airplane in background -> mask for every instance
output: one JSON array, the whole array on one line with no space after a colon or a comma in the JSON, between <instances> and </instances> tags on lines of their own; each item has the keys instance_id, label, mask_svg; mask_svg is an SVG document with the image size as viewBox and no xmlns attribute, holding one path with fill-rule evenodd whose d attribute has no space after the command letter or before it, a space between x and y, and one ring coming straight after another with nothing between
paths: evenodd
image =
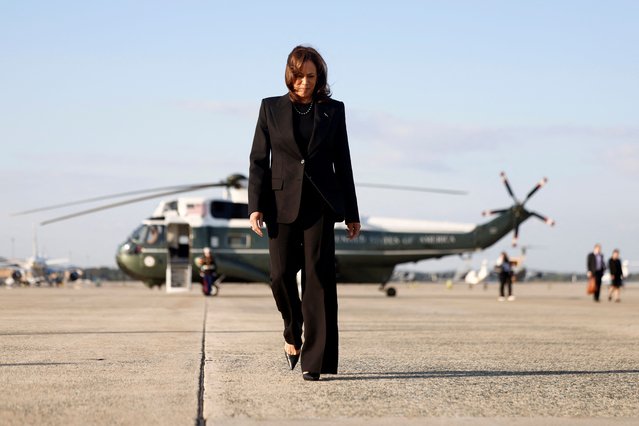
<instances>
[{"instance_id":1,"label":"airplane in background","mask_svg":"<svg viewBox=\"0 0 639 426\"><path fill-rule=\"evenodd\" d=\"M471 287L483 283L485 288L487 288L486 284L489 279L495 279L497 274L494 271L494 267L488 268L488 259L483 259L479 269L474 269L471 265L471 256L467 256L465 264L457 270L452 280L452 283L466 282ZM538 275L538 273L531 272L526 268L525 263L527 250L533 246L527 245L521 247L521 252L520 256L515 256L509 257L513 270L513 282L525 282L530 278Z\"/></svg>"},{"instance_id":2,"label":"airplane in background","mask_svg":"<svg viewBox=\"0 0 639 426\"><path fill-rule=\"evenodd\" d=\"M68 264L68 259L51 259L41 256L35 256L25 259L8 259L0 260L0 277L6 286L21 285L33 286L54 285L59 285L78 280L83 274L82 269Z\"/></svg>"},{"instance_id":3,"label":"airplane in background","mask_svg":"<svg viewBox=\"0 0 639 426\"><path fill-rule=\"evenodd\" d=\"M447 280L447 285L449 286L460 283L464 283L468 284L470 288L476 285L484 282L489 277L490 273L488 269L488 263L487 258L483 260L479 269L474 269L471 263L472 261L472 253L466 253L459 256L464 262L455 272L451 279Z\"/></svg>"},{"instance_id":4,"label":"airplane in background","mask_svg":"<svg viewBox=\"0 0 639 426\"><path fill-rule=\"evenodd\" d=\"M484 283L490 274L488 267L488 262L485 258L481 264L480 270L471 270L465 275L464 280L470 286L474 286L481 283Z\"/></svg>"},{"instance_id":5,"label":"airplane in background","mask_svg":"<svg viewBox=\"0 0 639 426\"><path fill-rule=\"evenodd\" d=\"M34 227L33 255L25 259L12 259L0 258L0 279L6 285L10 287L14 285L39 286L46 285L53 286L75 281L83 275L82 269L69 264L69 260L65 258L52 259L40 254L38 250L37 239Z\"/></svg>"},{"instance_id":6,"label":"airplane in background","mask_svg":"<svg viewBox=\"0 0 639 426\"><path fill-rule=\"evenodd\" d=\"M525 245L521 247L521 254L518 256L513 256L509 258L513 269L513 282L523 282L527 281L532 278L538 277L541 272L530 271L525 265L526 258L528 250L535 247L530 245Z\"/></svg>"}]
</instances>

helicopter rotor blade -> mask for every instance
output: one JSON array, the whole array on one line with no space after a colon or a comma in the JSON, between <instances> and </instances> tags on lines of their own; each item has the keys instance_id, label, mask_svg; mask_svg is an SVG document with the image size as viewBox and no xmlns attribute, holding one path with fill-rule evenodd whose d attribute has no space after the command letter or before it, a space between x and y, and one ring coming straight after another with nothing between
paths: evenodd
<instances>
[{"instance_id":1,"label":"helicopter rotor blade","mask_svg":"<svg viewBox=\"0 0 639 426\"><path fill-rule=\"evenodd\" d=\"M378 184L374 183L356 183L356 186L363 187L375 188L386 189L401 190L423 192L440 193L444 194L457 195L467 195L468 191L445 189L434 188L420 187L400 185Z\"/></svg>"},{"instance_id":2,"label":"helicopter rotor blade","mask_svg":"<svg viewBox=\"0 0 639 426\"><path fill-rule=\"evenodd\" d=\"M554 226L556 222L552 219L535 212L530 212L531 215L541 220L550 226Z\"/></svg>"},{"instance_id":3,"label":"helicopter rotor blade","mask_svg":"<svg viewBox=\"0 0 639 426\"><path fill-rule=\"evenodd\" d=\"M52 210L77 205L93 202L140 194L151 193L162 191L185 190L187 191L194 187L200 188L201 187L208 187L204 185L226 186L226 184L222 182L215 184L205 183L197 184L177 185L145 189L124 192L95 197L63 203L12 213L11 216L16 216L25 215L38 212Z\"/></svg>"},{"instance_id":4,"label":"helicopter rotor blade","mask_svg":"<svg viewBox=\"0 0 639 426\"><path fill-rule=\"evenodd\" d=\"M221 185L219 186L223 186L232 187L238 189L242 187L240 181L244 180L248 180L249 179L245 176L241 174L232 174L226 178L226 180L220 182L221 184L225 184L226 185Z\"/></svg>"},{"instance_id":5,"label":"helicopter rotor blade","mask_svg":"<svg viewBox=\"0 0 639 426\"><path fill-rule=\"evenodd\" d=\"M508 192L513 199L514 201L518 203L518 201L510 185L507 177L505 173L505 172L502 171L500 174L502 180Z\"/></svg>"},{"instance_id":6,"label":"helicopter rotor blade","mask_svg":"<svg viewBox=\"0 0 639 426\"><path fill-rule=\"evenodd\" d=\"M121 201L104 205L89 209L58 217L41 222L40 225L45 225L84 215L96 212L121 206L134 203L165 196L194 191L213 187L228 186L226 182L220 183L195 185L180 189L171 191L167 191Z\"/></svg>"},{"instance_id":7,"label":"helicopter rotor blade","mask_svg":"<svg viewBox=\"0 0 639 426\"><path fill-rule=\"evenodd\" d=\"M494 210L487 210L482 212L483 217L484 216L488 216L491 215L500 214L506 212L511 209L498 209Z\"/></svg>"},{"instance_id":8,"label":"helicopter rotor blade","mask_svg":"<svg viewBox=\"0 0 639 426\"><path fill-rule=\"evenodd\" d=\"M514 247L518 246L517 245L519 234L519 224L515 225L514 234L512 242L512 246Z\"/></svg>"},{"instance_id":9,"label":"helicopter rotor blade","mask_svg":"<svg viewBox=\"0 0 639 426\"><path fill-rule=\"evenodd\" d=\"M547 183L548 179L545 177L539 182L538 182L536 186L530 191L522 204L523 205L540 189Z\"/></svg>"},{"instance_id":10,"label":"helicopter rotor blade","mask_svg":"<svg viewBox=\"0 0 639 426\"><path fill-rule=\"evenodd\" d=\"M206 185L225 187L242 188L240 181L247 180L246 176L239 174L234 174L215 184L205 183L187 184L143 189L110 194L62 203L11 213L10 216L18 216L83 204L129 196L164 191L179 191L183 190L188 191L192 188L200 189ZM417 187L387 185L381 184L363 183L357 185L364 187L374 187L388 189L410 190L416 191L442 193L456 195L467 195L467 191Z\"/></svg>"}]
</instances>

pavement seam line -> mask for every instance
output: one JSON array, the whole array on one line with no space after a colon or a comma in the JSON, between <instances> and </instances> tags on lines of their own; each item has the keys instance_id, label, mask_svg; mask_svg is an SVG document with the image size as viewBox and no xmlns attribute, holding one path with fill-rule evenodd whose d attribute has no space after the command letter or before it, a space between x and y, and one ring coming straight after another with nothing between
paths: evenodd
<instances>
[{"instance_id":1,"label":"pavement seam line","mask_svg":"<svg viewBox=\"0 0 639 426\"><path fill-rule=\"evenodd\" d=\"M202 332L201 351L200 368L199 375L198 398L198 410L196 419L195 424L197 426L206 426L206 420L203 416L204 402L204 385L205 363L205 346L206 326L208 303L208 298L205 298L204 309L203 327Z\"/></svg>"}]
</instances>

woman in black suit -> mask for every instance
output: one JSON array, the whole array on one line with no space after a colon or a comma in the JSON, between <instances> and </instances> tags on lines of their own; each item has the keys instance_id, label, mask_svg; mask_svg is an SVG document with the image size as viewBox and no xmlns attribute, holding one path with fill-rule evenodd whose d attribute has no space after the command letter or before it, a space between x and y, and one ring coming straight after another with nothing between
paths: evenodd
<instances>
[{"instance_id":1,"label":"woman in black suit","mask_svg":"<svg viewBox=\"0 0 639 426\"><path fill-rule=\"evenodd\" d=\"M508 301L514 301L515 297L512 293L512 280L513 274L512 265L510 260L506 252L502 252L499 259L498 258L497 266L499 274L500 286L500 295L497 301L505 301L505 288L507 285L508 291Z\"/></svg>"},{"instance_id":2,"label":"woman in black suit","mask_svg":"<svg viewBox=\"0 0 639 426\"><path fill-rule=\"evenodd\" d=\"M623 273L621 261L619 257L619 250L615 249L612 254L612 256L609 260L609 268L611 279L611 283L608 296L608 300L611 302L614 296L615 302L620 302L620 289L623 285Z\"/></svg>"},{"instance_id":3,"label":"woman in black suit","mask_svg":"<svg viewBox=\"0 0 639 426\"><path fill-rule=\"evenodd\" d=\"M332 99L327 80L327 68L323 59L315 49L297 45L288 57L284 79L289 90L287 95L263 99L260 110L250 157L249 186L249 211L252 230L261 237L264 221L268 230L272 293L284 322L285 355L290 368L294 369L300 355L304 380L319 380L320 374L336 374L338 361L337 299L336 289L334 223L345 221L349 240L357 237L360 231L359 216L346 130L344 104ZM302 269L302 297L300 301L297 288L296 273Z\"/></svg>"}]
</instances>

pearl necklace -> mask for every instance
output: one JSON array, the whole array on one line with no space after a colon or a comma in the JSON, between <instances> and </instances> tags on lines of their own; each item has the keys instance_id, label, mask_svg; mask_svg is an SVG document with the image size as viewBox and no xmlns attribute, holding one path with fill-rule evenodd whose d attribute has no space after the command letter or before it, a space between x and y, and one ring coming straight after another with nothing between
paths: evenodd
<instances>
[{"instance_id":1,"label":"pearl necklace","mask_svg":"<svg viewBox=\"0 0 639 426\"><path fill-rule=\"evenodd\" d=\"M305 115L309 113L311 110L313 106L313 102L312 101L308 108L305 112L300 111L293 102L293 106L297 113L301 115Z\"/></svg>"}]
</instances>

